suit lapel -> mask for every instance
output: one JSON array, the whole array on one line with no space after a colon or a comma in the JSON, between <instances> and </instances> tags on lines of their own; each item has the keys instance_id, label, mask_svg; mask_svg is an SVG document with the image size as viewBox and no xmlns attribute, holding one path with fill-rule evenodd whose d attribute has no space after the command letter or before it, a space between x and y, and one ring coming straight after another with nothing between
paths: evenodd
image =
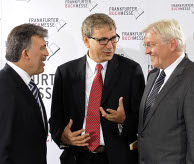
<instances>
[{"instance_id":1,"label":"suit lapel","mask_svg":"<svg viewBox=\"0 0 194 164\"><path fill-rule=\"evenodd\" d=\"M144 93L142 98L141 107L142 111L140 113L140 121L141 119L140 125L142 125L141 128L143 125L143 118L144 114L145 106L146 101L149 94L156 79L159 73L159 70L156 70L154 73L150 74L150 76L147 82L146 89L145 87Z\"/></svg>"},{"instance_id":2,"label":"suit lapel","mask_svg":"<svg viewBox=\"0 0 194 164\"><path fill-rule=\"evenodd\" d=\"M185 57L173 72L168 80L161 90L160 92L154 101L150 109L150 112L149 112L147 117L145 121L144 128L146 127L149 122L151 118L154 114L157 109L158 106L162 100L165 96L170 90L182 77L181 75L182 75L185 68L189 61L186 57ZM145 101L144 103L144 109L145 107Z\"/></svg>"},{"instance_id":3,"label":"suit lapel","mask_svg":"<svg viewBox=\"0 0 194 164\"><path fill-rule=\"evenodd\" d=\"M85 85L86 81L85 83L86 69L86 56L85 56L81 58L78 63L77 68L75 73L76 75L77 82L75 86L72 87L75 87L76 92L76 96L78 97L81 110L82 120L82 122L85 115Z\"/></svg>"},{"instance_id":4,"label":"suit lapel","mask_svg":"<svg viewBox=\"0 0 194 164\"><path fill-rule=\"evenodd\" d=\"M85 93L86 75L86 55L79 60L75 73L75 75L77 82L75 86L74 84L74 89L76 90L76 94L79 99L80 109L81 107L82 122L85 116ZM103 90L101 104L103 104L109 96L109 94L117 81L119 80L118 62L117 57L118 56L114 55L112 60L108 62L105 79L104 81Z\"/></svg>"},{"instance_id":5,"label":"suit lapel","mask_svg":"<svg viewBox=\"0 0 194 164\"><path fill-rule=\"evenodd\" d=\"M4 68L5 70L9 71L10 75L12 76L17 87L22 93L23 91L23 95L25 95L25 98L29 100L27 101L30 101L30 103L33 107L34 112L35 112L37 117L36 117L40 123L43 128L45 129L44 126L41 113L40 110L40 108L32 93L21 77L19 76L17 72L15 72L15 70L8 65L6 64Z\"/></svg>"},{"instance_id":6,"label":"suit lapel","mask_svg":"<svg viewBox=\"0 0 194 164\"><path fill-rule=\"evenodd\" d=\"M108 63L108 64L105 77L104 82L102 96L101 104L103 107L103 105L108 97L109 97L109 95L112 90L112 89L115 85L119 79L119 75L120 75L118 68L119 63L118 62L117 56L115 53L113 57Z\"/></svg>"},{"instance_id":7,"label":"suit lapel","mask_svg":"<svg viewBox=\"0 0 194 164\"><path fill-rule=\"evenodd\" d=\"M41 96L40 96L40 92L39 92L40 102L42 107L42 111L43 111L43 119L44 119L44 123L42 119L42 123L44 126L45 127L45 130L47 135L48 134L48 123L47 122L49 121L47 120L47 114L46 113L45 107L43 102ZM42 118L42 117L41 117ZM45 124L45 125L44 124Z\"/></svg>"}]
</instances>

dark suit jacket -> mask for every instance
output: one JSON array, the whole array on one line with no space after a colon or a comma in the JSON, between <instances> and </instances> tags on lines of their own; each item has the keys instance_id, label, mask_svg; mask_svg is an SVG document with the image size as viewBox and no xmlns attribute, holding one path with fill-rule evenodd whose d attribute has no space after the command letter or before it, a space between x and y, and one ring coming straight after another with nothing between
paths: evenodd
<instances>
[{"instance_id":1,"label":"dark suit jacket","mask_svg":"<svg viewBox=\"0 0 194 164\"><path fill-rule=\"evenodd\" d=\"M104 109L109 108L117 110L118 106L119 99L122 95L126 114L126 121L125 121L122 134L120 134L118 128L118 124L113 122L109 121L101 116L101 122L102 128L105 144L107 156L110 164L118 164L119 162L123 164L137 164L137 151L129 151L129 144L137 139L138 117L138 110L141 98L144 88L144 77L140 65L135 62L131 60L118 55L114 54L113 58L108 64L105 79L104 81L101 105ZM49 121L51 129L51 133L54 140L59 146L61 142L60 138L65 127L68 123L70 119L73 119L73 125L71 130L76 131L82 129L85 113L85 86L86 60L86 56L80 58L62 65L58 67L55 77L55 81L53 91L52 103L51 112L51 117ZM72 157L70 157L69 150L73 146L65 149L63 154L65 163L70 163ZM74 148L74 153L76 151Z\"/></svg>"},{"instance_id":2,"label":"dark suit jacket","mask_svg":"<svg viewBox=\"0 0 194 164\"><path fill-rule=\"evenodd\" d=\"M6 64L4 68L0 72L0 99L1 103L0 108L0 164L46 164L46 142L48 130L47 123L44 129L42 118L38 104L35 99L28 87L21 78L10 66ZM46 121L46 114L43 103L41 101L43 109L45 118Z\"/></svg>"},{"instance_id":3,"label":"dark suit jacket","mask_svg":"<svg viewBox=\"0 0 194 164\"><path fill-rule=\"evenodd\" d=\"M139 158L140 164L194 164L194 64L189 59L185 57L179 64L171 75L167 82L163 87L153 103L146 119L145 124L143 124L143 115L145 106L145 102L148 95L157 76L158 76L159 70L155 69L150 72L148 80L141 103L140 107L139 122L139 127L138 134L139 132L138 142Z\"/></svg>"}]
</instances>

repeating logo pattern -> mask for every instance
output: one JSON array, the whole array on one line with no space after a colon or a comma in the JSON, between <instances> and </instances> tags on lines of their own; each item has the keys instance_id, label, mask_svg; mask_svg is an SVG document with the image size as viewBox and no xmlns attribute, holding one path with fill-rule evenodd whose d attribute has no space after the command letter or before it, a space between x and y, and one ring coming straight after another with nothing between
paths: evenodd
<instances>
[{"instance_id":1,"label":"repeating logo pattern","mask_svg":"<svg viewBox=\"0 0 194 164\"><path fill-rule=\"evenodd\" d=\"M84 9L82 8L88 8L90 12L95 8L96 8L97 4L98 5L95 1L89 0L65 0L65 8L75 8L82 9L80 8Z\"/></svg>"},{"instance_id":2,"label":"repeating logo pattern","mask_svg":"<svg viewBox=\"0 0 194 164\"><path fill-rule=\"evenodd\" d=\"M32 23L39 26L46 28L56 28L57 33L58 32L67 24L64 20L57 18L29 18L29 23Z\"/></svg>"},{"instance_id":3,"label":"repeating logo pattern","mask_svg":"<svg viewBox=\"0 0 194 164\"><path fill-rule=\"evenodd\" d=\"M52 91L52 87L54 83L54 80L55 74L46 74L44 73L42 74L35 75L31 78L33 79L35 84L38 86L41 86L39 87L38 87L40 92L41 98L44 99L51 99Z\"/></svg>"},{"instance_id":4,"label":"repeating logo pattern","mask_svg":"<svg viewBox=\"0 0 194 164\"><path fill-rule=\"evenodd\" d=\"M49 54L49 57L47 59L48 62L51 58L52 57L61 49L56 43L51 43L50 45L48 40L47 42L47 46Z\"/></svg>"},{"instance_id":5,"label":"repeating logo pattern","mask_svg":"<svg viewBox=\"0 0 194 164\"><path fill-rule=\"evenodd\" d=\"M122 40L144 40L144 33L142 32L122 32Z\"/></svg>"},{"instance_id":6,"label":"repeating logo pattern","mask_svg":"<svg viewBox=\"0 0 194 164\"><path fill-rule=\"evenodd\" d=\"M144 12L141 8L135 7L109 7L109 15L114 15L123 16L127 16L131 15L130 16L132 15L136 18L134 19L138 19Z\"/></svg>"},{"instance_id":7,"label":"repeating logo pattern","mask_svg":"<svg viewBox=\"0 0 194 164\"><path fill-rule=\"evenodd\" d=\"M194 14L194 4L171 4L171 10L174 11L189 11L192 13L190 14Z\"/></svg>"}]
</instances>

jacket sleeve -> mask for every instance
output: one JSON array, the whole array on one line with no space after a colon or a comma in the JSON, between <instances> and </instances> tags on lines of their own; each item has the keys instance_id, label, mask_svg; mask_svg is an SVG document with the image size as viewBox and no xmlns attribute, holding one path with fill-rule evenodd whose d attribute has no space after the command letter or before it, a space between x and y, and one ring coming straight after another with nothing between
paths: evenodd
<instances>
[{"instance_id":1,"label":"jacket sleeve","mask_svg":"<svg viewBox=\"0 0 194 164\"><path fill-rule=\"evenodd\" d=\"M193 164L194 162L194 82L193 80L191 84L189 84L188 90L184 98L183 108L184 112L184 116L186 128L187 144L186 142L187 146L186 159L186 164ZM181 95L179 96L183 96L185 95Z\"/></svg>"},{"instance_id":2,"label":"jacket sleeve","mask_svg":"<svg viewBox=\"0 0 194 164\"><path fill-rule=\"evenodd\" d=\"M12 164L11 159L11 149L12 138L14 137L13 134L14 129L13 128L14 124L15 108L15 102L13 94L10 90L3 88L2 88L0 92L1 107L0 108L0 147L0 164Z\"/></svg>"},{"instance_id":3,"label":"jacket sleeve","mask_svg":"<svg viewBox=\"0 0 194 164\"><path fill-rule=\"evenodd\" d=\"M129 99L130 103L129 110L125 110L126 114L126 119L124 123L123 128L122 135L125 136L129 136L132 134L137 134L138 132L138 121L139 107L144 90L145 86L145 82L143 73L141 68L139 64L136 67L135 71L132 78L131 88L131 92L129 93L130 101Z\"/></svg>"},{"instance_id":4,"label":"jacket sleeve","mask_svg":"<svg viewBox=\"0 0 194 164\"><path fill-rule=\"evenodd\" d=\"M58 67L57 70L55 74L55 79L54 84L52 97L51 112L51 116L49 120L50 128L50 132L53 139L60 148L61 142L61 136L64 130L64 129L68 122L66 118L64 118L68 116L66 114L65 116L64 107L65 98L63 92L64 91L65 81L66 81L62 76L61 70Z\"/></svg>"}]
</instances>

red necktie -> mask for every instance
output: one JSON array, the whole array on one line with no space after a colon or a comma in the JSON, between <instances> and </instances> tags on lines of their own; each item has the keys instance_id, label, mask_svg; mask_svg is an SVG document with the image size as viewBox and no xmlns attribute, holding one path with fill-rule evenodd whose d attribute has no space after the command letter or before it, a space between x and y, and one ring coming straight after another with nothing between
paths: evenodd
<instances>
[{"instance_id":1,"label":"red necktie","mask_svg":"<svg viewBox=\"0 0 194 164\"><path fill-rule=\"evenodd\" d=\"M95 77L93 81L90 93L88 107L87 112L86 123L86 127L85 132L90 134L90 140L88 141L89 145L88 148L92 151L94 151L100 144L100 109L102 93L103 84L101 72L102 66L101 64L97 64L96 66L97 72Z\"/></svg>"}]
</instances>

